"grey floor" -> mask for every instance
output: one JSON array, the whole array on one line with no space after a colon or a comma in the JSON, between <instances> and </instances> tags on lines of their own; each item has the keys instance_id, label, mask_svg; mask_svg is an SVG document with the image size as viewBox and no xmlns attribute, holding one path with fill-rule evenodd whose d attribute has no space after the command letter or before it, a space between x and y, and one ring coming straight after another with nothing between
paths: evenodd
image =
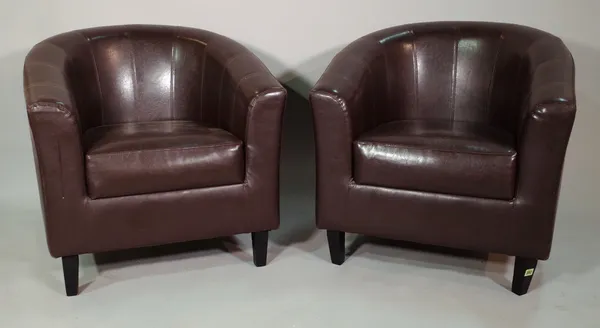
<instances>
[{"instance_id":1,"label":"grey floor","mask_svg":"<svg viewBox=\"0 0 600 328\"><path fill-rule=\"evenodd\" d=\"M342 267L329 263L325 234L314 227L314 151L311 118L306 100L292 93L285 119L281 198L281 228L271 234L268 265L262 269L253 267L249 235L162 247L81 257L80 295L69 299L64 294L60 261L49 257L46 247L24 111L10 111L2 124L0 145L6 155L0 166L0 327L343 327L566 327L600 327L600 227L597 189L599 178L597 146L588 142L597 138L596 123L600 118L596 112L580 111L568 155L551 259L539 265L529 294L519 298L508 291L512 270L512 258L495 254L477 254L353 236L347 236L348 248L352 255Z\"/></svg>"}]
</instances>

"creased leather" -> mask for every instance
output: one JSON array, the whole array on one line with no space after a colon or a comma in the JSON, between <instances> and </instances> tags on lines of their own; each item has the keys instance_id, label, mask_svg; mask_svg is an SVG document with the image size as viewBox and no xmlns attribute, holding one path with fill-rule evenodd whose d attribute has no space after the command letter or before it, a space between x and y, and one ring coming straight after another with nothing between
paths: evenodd
<instances>
[{"instance_id":1,"label":"creased leather","mask_svg":"<svg viewBox=\"0 0 600 328\"><path fill-rule=\"evenodd\" d=\"M319 228L381 236L430 244L543 259L547 259L550 253L563 161L575 115L574 66L571 54L560 39L540 30L512 24L473 22L434 22L393 27L372 33L357 40L338 53L309 94L314 117L317 159L317 224ZM432 182L426 179L427 166L415 166L411 172L394 171L374 172L361 161L353 162L360 150L361 135L368 136L386 123L407 121L444 122L450 126L468 123L507 133L512 141L504 146L517 153L512 170L516 170L511 198L505 186L492 192L486 187L472 187L466 196L464 186L450 186L470 178L469 171L487 168L483 162L471 167L468 156L457 156L442 169L449 173L469 169L450 178ZM461 145L452 134L444 141L425 137L402 139L402 143L420 151L412 156L423 156L423 149L440 144L455 149ZM390 184L408 174L423 174L423 179L403 188L395 188ZM408 148L399 146L381 149L381 157L398 158ZM366 178L372 182L376 179L381 186L361 184Z\"/></svg>"},{"instance_id":2,"label":"creased leather","mask_svg":"<svg viewBox=\"0 0 600 328\"><path fill-rule=\"evenodd\" d=\"M130 25L95 28L69 32L52 37L34 46L27 56L24 68L24 89L36 160L49 252L55 257L177 242L274 229L279 225L278 187L281 120L287 93L257 57L238 43L216 33L183 27ZM216 162L207 158L214 165L211 181L198 181L190 167L179 165L188 160L197 160L202 154L176 154L168 179L160 183L167 188L131 195L131 190L113 190L103 195L111 197L92 199L86 179L90 173L86 166L86 153L100 147L103 138L83 138L98 131L129 124L160 124L165 121L184 121L229 133L231 144L243 144L243 150L232 149L225 153L242 155L243 159L222 156L215 152ZM175 144L161 139L152 141L173 147L187 142L183 136ZM152 172L142 168L127 168L140 176ZM114 145L124 145L122 136L112 141ZM241 162L245 166L242 173L235 167ZM136 147L145 147L141 141Z\"/></svg>"}]
</instances>

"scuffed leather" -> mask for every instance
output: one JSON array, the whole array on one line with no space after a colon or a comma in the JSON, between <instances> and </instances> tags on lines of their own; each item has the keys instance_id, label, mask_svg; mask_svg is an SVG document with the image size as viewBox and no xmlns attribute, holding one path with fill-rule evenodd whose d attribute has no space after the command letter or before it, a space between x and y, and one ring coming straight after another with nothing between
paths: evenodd
<instances>
[{"instance_id":1,"label":"scuffed leather","mask_svg":"<svg viewBox=\"0 0 600 328\"><path fill-rule=\"evenodd\" d=\"M279 225L278 181L281 125L286 92L257 57L236 42L212 32L180 27L131 25L87 29L65 33L48 39L34 46L27 56L24 68L24 89L35 153L49 251L55 257L161 244L273 229ZM191 121L203 126L226 131L243 143L244 169L242 182L224 186L179 190L174 186L168 191L108 198L91 199L86 182L86 146L83 136L94 129L106 129L106 125L167 121L171 120ZM187 169L174 174L177 180L189 179Z\"/></svg>"},{"instance_id":2,"label":"scuffed leather","mask_svg":"<svg viewBox=\"0 0 600 328\"><path fill-rule=\"evenodd\" d=\"M514 195L517 157L513 139L509 133L489 126L465 122L421 120L405 120L387 123L363 134L355 140L353 152L354 162L354 179L356 183L376 186L468 196L511 200Z\"/></svg>"},{"instance_id":3,"label":"scuffed leather","mask_svg":"<svg viewBox=\"0 0 600 328\"><path fill-rule=\"evenodd\" d=\"M430 244L543 259L547 259L550 252L563 162L576 111L574 88L574 64L570 53L560 39L540 30L512 24L474 22L438 22L398 26L372 33L350 44L335 57L311 92L310 100L314 116L317 151L317 224L320 228L388 237ZM353 144L361 135L383 124L402 120L428 120L486 125L510 133L513 141L510 147L516 151L516 179L513 199L488 198L483 192L478 197L359 184L352 171L361 167L353 167ZM443 169L456 172L462 169L468 159L462 157ZM451 180L428 183L443 185ZM389 156L398 156L397 152L390 150ZM450 138L445 145L456 142Z\"/></svg>"}]
</instances>

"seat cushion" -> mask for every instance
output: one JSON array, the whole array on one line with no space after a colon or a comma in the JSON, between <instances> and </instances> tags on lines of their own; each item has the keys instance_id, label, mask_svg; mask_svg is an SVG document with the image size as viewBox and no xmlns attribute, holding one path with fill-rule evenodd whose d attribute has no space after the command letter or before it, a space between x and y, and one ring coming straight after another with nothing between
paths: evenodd
<instances>
[{"instance_id":1,"label":"seat cushion","mask_svg":"<svg viewBox=\"0 0 600 328\"><path fill-rule=\"evenodd\" d=\"M86 169L88 193L91 198L99 198L172 191L242 183L244 179L244 153L242 141L224 130L208 127L189 121L158 121L160 122L129 123L97 127L86 132L84 136L86 151Z\"/></svg>"},{"instance_id":2,"label":"seat cushion","mask_svg":"<svg viewBox=\"0 0 600 328\"><path fill-rule=\"evenodd\" d=\"M463 122L406 120L393 122L382 125L360 136L354 143L354 178L357 183L377 186L447 194L502 199L512 199L514 195L516 168L516 152L511 134L487 125Z\"/></svg>"}]
</instances>

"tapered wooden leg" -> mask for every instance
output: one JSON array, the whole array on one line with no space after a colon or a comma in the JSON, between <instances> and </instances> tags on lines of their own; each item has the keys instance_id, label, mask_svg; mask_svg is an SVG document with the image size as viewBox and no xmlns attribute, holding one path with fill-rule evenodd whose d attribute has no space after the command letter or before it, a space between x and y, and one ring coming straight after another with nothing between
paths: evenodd
<instances>
[{"instance_id":1,"label":"tapered wooden leg","mask_svg":"<svg viewBox=\"0 0 600 328\"><path fill-rule=\"evenodd\" d=\"M257 232L252 233L253 260L256 267L260 267L265 266L267 261L268 236L269 231L263 231Z\"/></svg>"},{"instance_id":2,"label":"tapered wooden leg","mask_svg":"<svg viewBox=\"0 0 600 328\"><path fill-rule=\"evenodd\" d=\"M74 296L78 294L78 283L79 263L79 259L78 255L62 257L62 261L64 278L65 287L67 296Z\"/></svg>"},{"instance_id":3,"label":"tapered wooden leg","mask_svg":"<svg viewBox=\"0 0 600 328\"><path fill-rule=\"evenodd\" d=\"M345 261L345 233L340 231L328 230L327 232L327 236L330 254L331 262L335 264L340 265Z\"/></svg>"},{"instance_id":4,"label":"tapered wooden leg","mask_svg":"<svg viewBox=\"0 0 600 328\"><path fill-rule=\"evenodd\" d=\"M520 257L516 257L512 285L512 292L520 296L526 294L528 290L536 268L537 263L537 259L533 259Z\"/></svg>"}]
</instances>

